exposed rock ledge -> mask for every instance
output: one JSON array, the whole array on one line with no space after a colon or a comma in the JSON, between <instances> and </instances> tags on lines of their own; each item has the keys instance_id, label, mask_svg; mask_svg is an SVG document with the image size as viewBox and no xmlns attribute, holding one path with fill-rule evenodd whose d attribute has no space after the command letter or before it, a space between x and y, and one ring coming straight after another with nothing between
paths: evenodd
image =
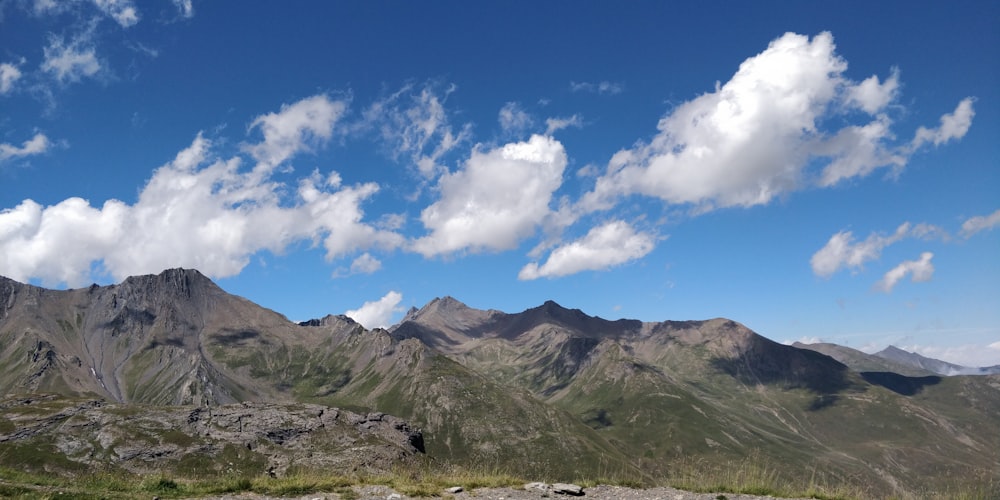
<instances>
[{"instance_id":1,"label":"exposed rock ledge","mask_svg":"<svg viewBox=\"0 0 1000 500\"><path fill-rule=\"evenodd\" d=\"M37 448L40 458L50 457L37 466L47 472L57 473L72 470L73 465L115 467L138 473L172 471L190 474L203 474L216 472L284 474L289 467L335 470L339 472L386 472L405 462L423 459L423 436L401 419L380 413L360 414L336 408L307 404L246 403L209 407L180 406L168 407L108 404L100 400L70 400L50 395L14 397L0 400L0 449L11 446Z\"/></svg>"}]
</instances>

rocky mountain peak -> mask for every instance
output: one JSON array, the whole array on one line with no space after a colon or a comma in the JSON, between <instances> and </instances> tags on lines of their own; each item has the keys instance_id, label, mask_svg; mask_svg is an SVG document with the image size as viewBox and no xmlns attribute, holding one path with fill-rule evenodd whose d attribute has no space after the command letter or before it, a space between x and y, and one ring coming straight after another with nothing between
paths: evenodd
<instances>
[{"instance_id":1,"label":"rocky mountain peak","mask_svg":"<svg viewBox=\"0 0 1000 500\"><path fill-rule=\"evenodd\" d=\"M330 314L318 319L312 319L298 323L299 326L313 327L328 326L343 326L348 325L352 326L359 325L354 319L342 314L335 315Z\"/></svg>"},{"instance_id":2,"label":"rocky mountain peak","mask_svg":"<svg viewBox=\"0 0 1000 500\"><path fill-rule=\"evenodd\" d=\"M194 290L218 289L217 285L210 279L195 269L174 268L163 271L155 275L145 275L128 277L121 283L120 287L138 288L148 290L153 290L166 293L175 292L190 296Z\"/></svg>"},{"instance_id":3,"label":"rocky mountain peak","mask_svg":"<svg viewBox=\"0 0 1000 500\"><path fill-rule=\"evenodd\" d=\"M470 309L467 305L451 296L444 296L432 300L424 309L432 310L442 312L452 312Z\"/></svg>"},{"instance_id":4,"label":"rocky mountain peak","mask_svg":"<svg viewBox=\"0 0 1000 500\"><path fill-rule=\"evenodd\" d=\"M610 336L615 337L626 334L638 332L642 327L642 323L637 320L620 320L612 321L596 316L591 316L578 309L571 309L564 307L552 300L548 300L540 306L526 310L516 315L515 319L507 330L506 337L518 331L525 331L530 329L530 325L549 324L558 325L576 332L578 336L591 337L601 337Z\"/></svg>"},{"instance_id":5,"label":"rocky mountain peak","mask_svg":"<svg viewBox=\"0 0 1000 500\"><path fill-rule=\"evenodd\" d=\"M890 345L878 353L875 354L879 355L891 355L912 356L912 353L899 348L893 345Z\"/></svg>"}]
</instances>

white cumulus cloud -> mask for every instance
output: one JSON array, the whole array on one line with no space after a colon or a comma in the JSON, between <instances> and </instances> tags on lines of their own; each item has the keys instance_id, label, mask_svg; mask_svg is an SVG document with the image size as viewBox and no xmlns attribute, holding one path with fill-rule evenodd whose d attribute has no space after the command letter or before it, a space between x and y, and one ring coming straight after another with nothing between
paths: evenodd
<instances>
[{"instance_id":1,"label":"white cumulus cloud","mask_svg":"<svg viewBox=\"0 0 1000 500\"><path fill-rule=\"evenodd\" d=\"M961 229L961 233L963 237L968 238L977 233L992 229L1000 224L1000 209L987 216L978 216L972 217L963 222Z\"/></svg>"},{"instance_id":2,"label":"white cumulus cloud","mask_svg":"<svg viewBox=\"0 0 1000 500\"><path fill-rule=\"evenodd\" d=\"M217 159L210 156L211 142L199 134L190 146L179 153L174 160L156 170L133 205L111 199L98 208L79 198L71 198L45 208L30 199L0 213L0 274L19 280L38 278L48 284L82 285L93 279L92 273L109 273L116 279L137 274L158 272L169 267L194 267L215 278L238 274L257 251L265 250L279 254L293 242L306 240L324 246L328 260L373 248L395 249L404 242L400 235L365 223L361 205L379 190L374 182L344 186L336 172L325 175L315 173L299 180L291 200L282 197L289 186L272 180L270 169L242 170L240 157ZM291 115L265 114L265 122L282 124L282 133L266 134L263 142L248 148L256 154L264 151L269 162L310 148L306 142L288 139L313 134L327 137L329 130L314 128L314 120L296 121L302 110L297 103L281 109ZM334 122L327 120L324 125L331 128Z\"/></svg>"},{"instance_id":3,"label":"white cumulus cloud","mask_svg":"<svg viewBox=\"0 0 1000 500\"><path fill-rule=\"evenodd\" d=\"M540 266L536 263L530 263L521 269L518 277L522 280L531 280L543 277L559 277L590 270L604 270L645 256L655 248L655 238L651 235L638 232L625 221L615 220L593 228L581 239L558 247L553 250L544 264Z\"/></svg>"},{"instance_id":4,"label":"white cumulus cloud","mask_svg":"<svg viewBox=\"0 0 1000 500\"><path fill-rule=\"evenodd\" d=\"M403 297L399 292L394 291L390 291L379 300L366 302L357 309L346 311L344 314L368 329L379 328L385 328L391 325L393 315L403 310L399 305Z\"/></svg>"},{"instance_id":5,"label":"white cumulus cloud","mask_svg":"<svg viewBox=\"0 0 1000 500\"><path fill-rule=\"evenodd\" d=\"M678 106L658 122L658 134L648 143L618 152L609 162L608 171L579 204L583 210L609 209L621 196L640 194L659 198L673 204L693 204L703 211L711 208L765 204L784 193L815 184L826 186L888 166L900 172L915 146L892 146L891 120L885 110L896 97L899 85L896 71L882 83L875 76L858 83L843 76L848 63L836 54L832 35L824 33L811 37L790 33L771 42L765 51L744 61L730 80L710 91ZM919 132L914 144L930 142L938 144L963 135L973 115L971 98L961 102L956 112L943 118L941 128ZM829 117L855 110L862 112L863 123L831 128ZM813 169L823 170L818 179Z\"/></svg>"},{"instance_id":6,"label":"white cumulus cloud","mask_svg":"<svg viewBox=\"0 0 1000 500\"><path fill-rule=\"evenodd\" d=\"M421 212L421 221L432 233L413 242L412 249L426 256L451 253L457 251L508 250L516 247L521 240L532 235L550 212L551 195L560 187L567 162L567 157L562 144L550 137L535 135L525 142L513 143L486 151L474 150L462 169L442 176L437 183L441 198Z\"/></svg>"},{"instance_id":7,"label":"white cumulus cloud","mask_svg":"<svg viewBox=\"0 0 1000 500\"><path fill-rule=\"evenodd\" d=\"M294 154L329 139L333 132L333 126L343 114L347 106L345 102L331 100L328 96L321 94L282 107L279 112L260 116L252 122L250 129L259 129L265 138L263 142L248 147L249 152L267 169L285 161Z\"/></svg>"},{"instance_id":8,"label":"white cumulus cloud","mask_svg":"<svg viewBox=\"0 0 1000 500\"><path fill-rule=\"evenodd\" d=\"M934 268L932 263L933 253L929 252L923 252L919 260L905 261L900 264L886 273L880 281L875 285L876 289L880 290L887 293L891 292L898 282L910 274L912 282L924 282L929 281L932 277L934 272Z\"/></svg>"}]
</instances>

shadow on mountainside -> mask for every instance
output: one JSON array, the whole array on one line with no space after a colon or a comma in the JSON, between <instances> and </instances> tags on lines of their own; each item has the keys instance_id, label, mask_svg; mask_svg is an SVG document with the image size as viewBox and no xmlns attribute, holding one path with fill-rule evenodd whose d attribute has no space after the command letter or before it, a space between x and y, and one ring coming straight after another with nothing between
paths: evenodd
<instances>
[{"instance_id":1,"label":"shadow on mountainside","mask_svg":"<svg viewBox=\"0 0 1000 500\"><path fill-rule=\"evenodd\" d=\"M912 396L922 391L925 386L931 385L935 385L941 382L942 378L938 376L910 377L890 372L861 372L860 375L864 380L873 385L878 385L898 394L906 396Z\"/></svg>"},{"instance_id":2,"label":"shadow on mountainside","mask_svg":"<svg viewBox=\"0 0 1000 500\"><path fill-rule=\"evenodd\" d=\"M783 389L805 389L816 394L816 399L808 406L808 410L815 411L833 405L838 399L837 394L854 386L847 366L821 353L778 344L761 337L753 336L747 348L734 357L715 357L710 360L711 365L716 369L733 377L740 382L747 385L768 385L777 386Z\"/></svg>"}]
</instances>

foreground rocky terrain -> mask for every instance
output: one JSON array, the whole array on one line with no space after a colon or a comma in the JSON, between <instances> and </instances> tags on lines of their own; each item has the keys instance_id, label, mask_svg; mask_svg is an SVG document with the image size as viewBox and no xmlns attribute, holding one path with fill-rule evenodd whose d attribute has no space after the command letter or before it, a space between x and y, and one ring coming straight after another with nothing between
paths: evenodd
<instances>
[{"instance_id":1,"label":"foreground rocky terrain","mask_svg":"<svg viewBox=\"0 0 1000 500\"><path fill-rule=\"evenodd\" d=\"M102 400L66 399L52 394L0 399L0 445L5 461L16 463L20 469L40 473L79 472L90 470L119 470L134 474L158 473L192 477L214 474L285 475L290 469L335 470L358 474L386 473L406 464L416 466L423 457L423 436L399 418L379 413L362 414L311 404L244 403L218 406L161 406L109 404Z\"/></svg>"},{"instance_id":2,"label":"foreground rocky terrain","mask_svg":"<svg viewBox=\"0 0 1000 500\"><path fill-rule=\"evenodd\" d=\"M606 477L657 485L674 476L725 478L727 470L753 468L799 484L849 485L872 496L928 496L964 484L1000 484L1000 375L944 377L917 370L895 373L891 363L835 349L825 352L775 343L728 319L647 322L603 319L551 302L517 313L475 309L447 296L412 311L392 330L368 330L340 315L298 323L226 292L195 270L176 269L127 279L120 284L61 291L49 290L0 278L0 386L10 395L0 409L0 467L35 468L50 474L78 474L97 462L131 471L225 472L230 463L246 475L318 468L344 474L367 468L458 467L559 481Z\"/></svg>"}]
</instances>

